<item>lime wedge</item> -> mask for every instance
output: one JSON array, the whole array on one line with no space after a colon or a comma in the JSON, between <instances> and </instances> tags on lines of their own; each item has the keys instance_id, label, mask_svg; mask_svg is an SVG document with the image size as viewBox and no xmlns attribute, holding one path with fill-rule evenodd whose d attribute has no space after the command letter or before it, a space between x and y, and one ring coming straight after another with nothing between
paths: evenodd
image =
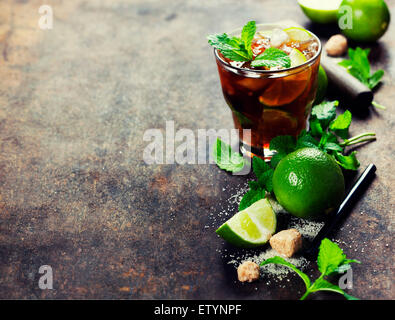
<instances>
[{"instance_id":1,"label":"lime wedge","mask_svg":"<svg viewBox=\"0 0 395 320\"><path fill-rule=\"evenodd\" d=\"M282 30L284 31L288 34L291 39L297 41L306 41L312 38L311 34L308 31L302 28L296 27L292 27Z\"/></svg>"},{"instance_id":2,"label":"lime wedge","mask_svg":"<svg viewBox=\"0 0 395 320\"><path fill-rule=\"evenodd\" d=\"M244 210L239 212L227 221L216 230L216 233L229 243L239 247L256 247L265 244L276 230L276 216L268 200L266 199L261 199Z\"/></svg>"},{"instance_id":3,"label":"lime wedge","mask_svg":"<svg viewBox=\"0 0 395 320\"><path fill-rule=\"evenodd\" d=\"M293 48L289 56L291 61L291 67L295 67L300 65L307 61L306 57L304 56L302 52L295 48Z\"/></svg>"},{"instance_id":4,"label":"lime wedge","mask_svg":"<svg viewBox=\"0 0 395 320\"><path fill-rule=\"evenodd\" d=\"M297 0L302 10L311 21L318 23L332 23L337 21L337 13L340 6L342 0Z\"/></svg>"}]
</instances>

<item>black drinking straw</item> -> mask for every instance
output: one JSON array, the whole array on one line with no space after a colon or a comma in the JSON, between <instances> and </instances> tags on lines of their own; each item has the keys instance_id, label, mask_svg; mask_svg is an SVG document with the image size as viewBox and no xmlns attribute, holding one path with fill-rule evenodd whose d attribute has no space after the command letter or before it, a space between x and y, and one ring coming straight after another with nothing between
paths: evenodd
<instances>
[{"instance_id":1,"label":"black drinking straw","mask_svg":"<svg viewBox=\"0 0 395 320\"><path fill-rule=\"evenodd\" d=\"M337 91L341 93L343 97L347 100L353 105L359 108L365 108L369 107L372 103L374 97L372 91L349 73L344 67L339 66L335 59L324 56L322 57L321 63L327 74L330 85Z\"/></svg>"},{"instance_id":2,"label":"black drinking straw","mask_svg":"<svg viewBox=\"0 0 395 320\"><path fill-rule=\"evenodd\" d=\"M364 190L368 185L374 176L376 170L376 166L374 164L370 164L364 171L358 179L344 200L339 207L336 213L331 216L316 236L309 247L304 252L305 255L311 257L316 257L321 241L330 234L337 225L339 221L349 213L352 206L356 201L362 194Z\"/></svg>"}]
</instances>

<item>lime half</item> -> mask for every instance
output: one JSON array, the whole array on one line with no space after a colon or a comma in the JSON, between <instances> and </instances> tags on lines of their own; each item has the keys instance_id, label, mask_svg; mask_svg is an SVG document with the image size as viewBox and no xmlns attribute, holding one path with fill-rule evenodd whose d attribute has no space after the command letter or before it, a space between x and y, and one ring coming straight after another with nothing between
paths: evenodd
<instances>
[{"instance_id":1,"label":"lime half","mask_svg":"<svg viewBox=\"0 0 395 320\"><path fill-rule=\"evenodd\" d=\"M239 212L227 221L216 230L216 233L229 243L239 247L254 247L263 245L268 241L276 229L276 216L268 200L265 198L254 203L249 207Z\"/></svg>"},{"instance_id":2,"label":"lime half","mask_svg":"<svg viewBox=\"0 0 395 320\"><path fill-rule=\"evenodd\" d=\"M328 23L333 23L337 21L337 13L342 1L343 0L298 0L299 5L308 18L314 22L323 24Z\"/></svg>"},{"instance_id":3,"label":"lime half","mask_svg":"<svg viewBox=\"0 0 395 320\"><path fill-rule=\"evenodd\" d=\"M282 31L284 31L288 34L291 39L297 41L306 41L312 38L311 34L308 31L302 28L296 27L290 27L292 28L287 28Z\"/></svg>"},{"instance_id":4,"label":"lime half","mask_svg":"<svg viewBox=\"0 0 395 320\"><path fill-rule=\"evenodd\" d=\"M291 67L295 67L300 65L307 61L306 57L304 56L302 52L301 52L297 49L293 48L289 56L291 61Z\"/></svg>"}]
</instances>

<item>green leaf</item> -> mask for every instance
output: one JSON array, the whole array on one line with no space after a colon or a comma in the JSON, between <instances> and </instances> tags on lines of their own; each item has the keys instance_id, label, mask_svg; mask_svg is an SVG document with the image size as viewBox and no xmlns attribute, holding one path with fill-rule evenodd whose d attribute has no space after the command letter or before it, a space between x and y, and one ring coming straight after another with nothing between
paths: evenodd
<instances>
[{"instance_id":1,"label":"green leaf","mask_svg":"<svg viewBox=\"0 0 395 320\"><path fill-rule=\"evenodd\" d=\"M294 271L301 277L305 284L307 290L311 285L309 277L292 264L288 262L284 259L278 256L275 256L264 261L259 265L262 266L272 263L274 264L278 264L286 266L290 268Z\"/></svg>"},{"instance_id":2,"label":"green leaf","mask_svg":"<svg viewBox=\"0 0 395 320\"><path fill-rule=\"evenodd\" d=\"M257 201L265 198L265 190L262 189L258 187L253 189L252 188L244 195L240 202L239 207L239 211L241 211L247 208Z\"/></svg>"},{"instance_id":3,"label":"green leaf","mask_svg":"<svg viewBox=\"0 0 395 320\"><path fill-rule=\"evenodd\" d=\"M320 103L322 104L317 105L312 108L311 116L316 119L318 119L321 125L322 129L326 129L331 121L336 117L336 107L338 106L339 102L335 100L336 101L332 101L328 102L327 101Z\"/></svg>"},{"instance_id":4,"label":"green leaf","mask_svg":"<svg viewBox=\"0 0 395 320\"><path fill-rule=\"evenodd\" d=\"M345 292L343 292L344 297L348 300L360 300L360 299L350 295Z\"/></svg>"},{"instance_id":5,"label":"green leaf","mask_svg":"<svg viewBox=\"0 0 395 320\"><path fill-rule=\"evenodd\" d=\"M368 88L372 89L377 86L384 74L384 70L379 70L372 74L370 64L368 58L369 52L370 54L370 49L363 49L358 46L355 50L351 49L348 51L350 59L348 60L344 60L338 63L341 66L345 67L351 75L358 79L361 83L365 84Z\"/></svg>"},{"instance_id":6,"label":"green leaf","mask_svg":"<svg viewBox=\"0 0 395 320\"><path fill-rule=\"evenodd\" d=\"M326 152L327 151L329 150L334 151L343 152L343 148L338 144L333 142L326 142L324 146L323 146Z\"/></svg>"},{"instance_id":7,"label":"green leaf","mask_svg":"<svg viewBox=\"0 0 395 320\"><path fill-rule=\"evenodd\" d=\"M360 264L361 262L357 260L353 259L345 259L342 263L334 272L335 273L343 273L352 267L349 265L352 263L356 263Z\"/></svg>"},{"instance_id":8,"label":"green leaf","mask_svg":"<svg viewBox=\"0 0 395 320\"><path fill-rule=\"evenodd\" d=\"M256 25L255 21L250 21L243 27L241 35L241 41L243 42L244 46L247 50L248 51L250 60L252 59L253 55L251 45L253 39L256 32Z\"/></svg>"},{"instance_id":9,"label":"green leaf","mask_svg":"<svg viewBox=\"0 0 395 320\"><path fill-rule=\"evenodd\" d=\"M296 149L299 149L307 147L314 148L318 148L318 141L315 139L309 134L304 130L303 130L301 134L298 137L296 145Z\"/></svg>"},{"instance_id":10,"label":"green leaf","mask_svg":"<svg viewBox=\"0 0 395 320\"><path fill-rule=\"evenodd\" d=\"M348 69L348 68L352 67L352 61L350 60L343 60L337 64L339 64L339 65Z\"/></svg>"},{"instance_id":11,"label":"green leaf","mask_svg":"<svg viewBox=\"0 0 395 320\"><path fill-rule=\"evenodd\" d=\"M310 122L309 120L311 134L316 137L321 137L323 134L323 129L319 120L312 117L310 117Z\"/></svg>"},{"instance_id":12,"label":"green leaf","mask_svg":"<svg viewBox=\"0 0 395 320\"><path fill-rule=\"evenodd\" d=\"M381 79L384 75L384 70L380 69L381 70L377 70L374 74L369 77L368 81L369 85L367 86L371 89L374 89L378 84L381 80Z\"/></svg>"},{"instance_id":13,"label":"green leaf","mask_svg":"<svg viewBox=\"0 0 395 320\"><path fill-rule=\"evenodd\" d=\"M207 37L209 44L221 52L224 57L234 61L249 61L250 59L248 51L245 49L244 44L240 43L237 38L233 37L234 38L229 38L225 32L224 34L209 35Z\"/></svg>"},{"instance_id":14,"label":"green leaf","mask_svg":"<svg viewBox=\"0 0 395 320\"><path fill-rule=\"evenodd\" d=\"M268 67L266 68L278 67L289 68L291 65L291 61L289 56L283 51L277 48L272 47L267 49L263 52L263 53L259 55L252 61L251 66L254 67Z\"/></svg>"},{"instance_id":15,"label":"green leaf","mask_svg":"<svg viewBox=\"0 0 395 320\"><path fill-rule=\"evenodd\" d=\"M370 51L364 50L359 47L357 47L354 52L352 60L353 62L353 68L357 68L363 77L367 79L370 75L370 64L368 59L368 55Z\"/></svg>"},{"instance_id":16,"label":"green leaf","mask_svg":"<svg viewBox=\"0 0 395 320\"><path fill-rule=\"evenodd\" d=\"M359 168L360 164L356 157L356 151L354 151L348 156L343 155L339 152L336 152L335 154L335 158L338 164L344 168L350 170L356 170Z\"/></svg>"},{"instance_id":17,"label":"green leaf","mask_svg":"<svg viewBox=\"0 0 395 320\"><path fill-rule=\"evenodd\" d=\"M339 287L338 286L333 284L322 278L318 278L313 284L309 290L310 292L325 291L335 292L341 294L348 300L359 300L359 299L350 295L345 292Z\"/></svg>"},{"instance_id":18,"label":"green leaf","mask_svg":"<svg viewBox=\"0 0 395 320\"><path fill-rule=\"evenodd\" d=\"M259 183L260 188L264 189L268 192L272 192L273 188L272 180L274 169L273 169L262 159L258 157L253 157L253 163L252 161L253 170L258 180L258 185Z\"/></svg>"},{"instance_id":19,"label":"green leaf","mask_svg":"<svg viewBox=\"0 0 395 320\"><path fill-rule=\"evenodd\" d=\"M266 171L258 177L258 181L261 186L269 193L273 191L273 184L272 180L274 171L275 170L271 168L267 171Z\"/></svg>"},{"instance_id":20,"label":"green leaf","mask_svg":"<svg viewBox=\"0 0 395 320\"><path fill-rule=\"evenodd\" d=\"M214 160L219 167L224 170L235 173L240 171L244 168L245 162L244 158L237 152L233 152L230 146L224 142L217 138L217 142L214 146L213 153Z\"/></svg>"},{"instance_id":21,"label":"green leaf","mask_svg":"<svg viewBox=\"0 0 395 320\"><path fill-rule=\"evenodd\" d=\"M277 168L276 167L281 160L288 154L285 153L277 153L273 155L271 159L270 163L273 168Z\"/></svg>"},{"instance_id":22,"label":"green leaf","mask_svg":"<svg viewBox=\"0 0 395 320\"><path fill-rule=\"evenodd\" d=\"M333 284L322 278L318 278L313 284L309 290L310 292L325 291L329 291L339 293L343 295L344 295L345 292L339 287L338 286Z\"/></svg>"},{"instance_id":23,"label":"green leaf","mask_svg":"<svg viewBox=\"0 0 395 320\"><path fill-rule=\"evenodd\" d=\"M329 128L333 131L339 136L343 139L347 139L349 135L348 130L351 124L352 119L352 115L350 111L346 110L346 111L331 122Z\"/></svg>"},{"instance_id":24,"label":"green leaf","mask_svg":"<svg viewBox=\"0 0 395 320\"><path fill-rule=\"evenodd\" d=\"M296 141L295 137L287 135L282 135L284 136L278 136L272 139L270 143L269 148L270 150L274 151L274 150L280 153L288 154L296 150Z\"/></svg>"},{"instance_id":25,"label":"green leaf","mask_svg":"<svg viewBox=\"0 0 395 320\"><path fill-rule=\"evenodd\" d=\"M270 166L262 159L258 157L254 156L252 162L253 171L257 177L261 176L263 173L269 170L270 170Z\"/></svg>"},{"instance_id":26,"label":"green leaf","mask_svg":"<svg viewBox=\"0 0 395 320\"><path fill-rule=\"evenodd\" d=\"M346 257L341 248L335 243L324 237L319 248L319 253L317 259L317 264L320 271L324 276L332 273L345 261Z\"/></svg>"}]
</instances>

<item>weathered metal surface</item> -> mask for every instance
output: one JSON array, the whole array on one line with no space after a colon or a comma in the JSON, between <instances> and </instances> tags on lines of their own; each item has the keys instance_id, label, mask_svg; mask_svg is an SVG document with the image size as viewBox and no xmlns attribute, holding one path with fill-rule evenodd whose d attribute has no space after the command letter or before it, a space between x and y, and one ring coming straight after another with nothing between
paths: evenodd
<instances>
[{"instance_id":1,"label":"weathered metal surface","mask_svg":"<svg viewBox=\"0 0 395 320\"><path fill-rule=\"evenodd\" d=\"M334 30L310 25L295 3L290 1L181 1L100 0L48 1L54 12L53 30L39 30L38 25L40 1L19 1L3 0L0 6L0 298L114 298L293 299L298 297L303 289L301 281L291 274L280 284L266 285L266 278L252 285L241 285L235 282L235 270L218 251L231 250L213 232L226 217L211 218L229 206L226 201L247 178L230 176L213 165L146 165L141 156L147 143L143 140L144 131L153 127L164 130L166 121L174 120L176 129L189 128L195 132L199 128L233 128L232 119L223 99L213 55L205 40L205 34L230 30L252 19L265 23L290 18L307 26L325 39ZM354 267L354 288L350 293L361 298L372 299L395 298L393 286L393 248L394 178L392 164L394 156L394 137L395 63L395 23L372 49L373 66L387 70L382 85L376 93L376 100L389 108L385 111L372 111L364 117L354 117L352 132L375 131L379 140L361 148L358 155L363 167L372 161L378 168L377 177L335 237L344 244L346 254L363 261ZM38 270L41 265L51 265L54 273L54 290L41 290L38 286ZM394 13L395 1L387 1ZM318 274L313 264L309 274ZM233 213L237 210L233 204L228 212ZM322 294L315 298L335 297Z\"/></svg>"}]
</instances>

